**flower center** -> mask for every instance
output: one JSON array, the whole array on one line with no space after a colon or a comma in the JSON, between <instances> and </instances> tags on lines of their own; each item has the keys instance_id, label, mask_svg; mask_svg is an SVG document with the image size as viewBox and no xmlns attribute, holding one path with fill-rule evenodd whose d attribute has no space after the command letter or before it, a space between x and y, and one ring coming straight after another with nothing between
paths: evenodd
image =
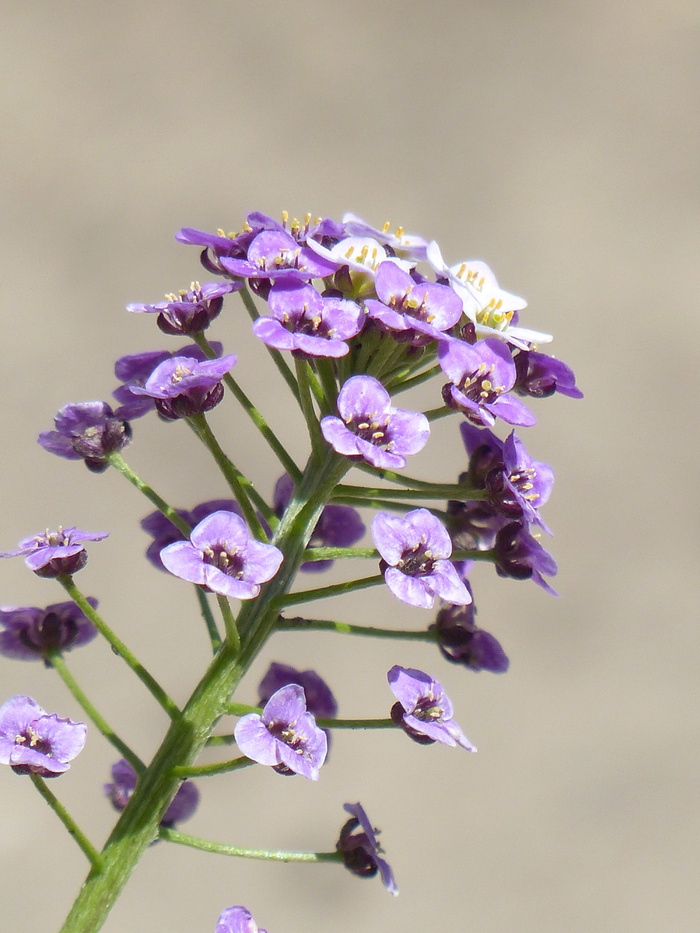
<instances>
[{"instance_id":1,"label":"flower center","mask_svg":"<svg viewBox=\"0 0 700 933\"><path fill-rule=\"evenodd\" d=\"M402 572L407 575L415 577L420 577L428 575L433 571L435 560L431 551L425 548L425 542L421 541L421 543L403 552L401 558L396 566Z\"/></svg>"},{"instance_id":2,"label":"flower center","mask_svg":"<svg viewBox=\"0 0 700 933\"><path fill-rule=\"evenodd\" d=\"M212 565L228 576L240 579L243 577L245 562L243 554L240 549L229 551L220 546L207 547L203 551L203 556L204 562Z\"/></svg>"},{"instance_id":3,"label":"flower center","mask_svg":"<svg viewBox=\"0 0 700 933\"><path fill-rule=\"evenodd\" d=\"M28 743L29 747L46 756L51 758L51 745L44 739L29 724L24 733L20 733L15 736L14 741L14 745L24 745Z\"/></svg>"},{"instance_id":4,"label":"flower center","mask_svg":"<svg viewBox=\"0 0 700 933\"><path fill-rule=\"evenodd\" d=\"M442 719L445 711L440 702L441 697L435 697L432 691L420 699L413 710L412 715L423 722L434 722Z\"/></svg>"},{"instance_id":5,"label":"flower center","mask_svg":"<svg viewBox=\"0 0 700 933\"><path fill-rule=\"evenodd\" d=\"M495 366L481 362L475 371L465 374L459 388L467 397L478 404L486 404L493 403L505 389L505 386L499 386L494 384L491 379Z\"/></svg>"},{"instance_id":6,"label":"flower center","mask_svg":"<svg viewBox=\"0 0 700 933\"><path fill-rule=\"evenodd\" d=\"M375 446L388 450L393 446L393 441L387 438L387 430L389 419L388 415L379 416L377 411L367 415L361 420L351 417L346 420L347 427L361 439Z\"/></svg>"},{"instance_id":7,"label":"flower center","mask_svg":"<svg viewBox=\"0 0 700 933\"><path fill-rule=\"evenodd\" d=\"M534 487L533 481L537 475L536 470L532 467L526 467L517 472L509 473L509 479L523 499L533 502L539 498L539 492L533 491Z\"/></svg>"}]
</instances>

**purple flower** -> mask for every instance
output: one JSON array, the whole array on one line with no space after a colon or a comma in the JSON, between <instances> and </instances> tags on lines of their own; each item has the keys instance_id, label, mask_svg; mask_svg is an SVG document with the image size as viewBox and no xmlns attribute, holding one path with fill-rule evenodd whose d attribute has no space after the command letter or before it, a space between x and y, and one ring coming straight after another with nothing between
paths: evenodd
<instances>
[{"instance_id":1,"label":"purple flower","mask_svg":"<svg viewBox=\"0 0 700 933\"><path fill-rule=\"evenodd\" d=\"M513 357L516 369L516 380L512 390L520 394L539 398L550 396L556 392L572 398L582 398L583 394L576 385L574 372L566 364L550 356L536 351L521 350Z\"/></svg>"},{"instance_id":2,"label":"purple flower","mask_svg":"<svg viewBox=\"0 0 700 933\"><path fill-rule=\"evenodd\" d=\"M365 527L357 511L350 506L338 505L328 505L323 510L309 541L308 546L349 547L355 544L365 534ZM291 499L294 487L293 482L288 474L283 474L275 485L273 509L280 518ZM328 569L334 562L330 560L308 561L302 564L300 570L308 572L318 572Z\"/></svg>"},{"instance_id":3,"label":"purple flower","mask_svg":"<svg viewBox=\"0 0 700 933\"><path fill-rule=\"evenodd\" d=\"M191 336L203 332L219 314L223 305L223 299L225 294L237 291L242 287L241 283L226 282L220 283L208 283L202 286L199 282L192 282L189 290L182 290L177 294L166 295L166 300L155 304L133 303L126 306L128 311L138 313L154 313L158 314L157 325L166 334Z\"/></svg>"},{"instance_id":4,"label":"purple flower","mask_svg":"<svg viewBox=\"0 0 700 933\"><path fill-rule=\"evenodd\" d=\"M175 356L187 356L203 361L207 358L199 346L195 344L189 344L174 352L162 351L148 351L137 354L123 356L116 361L114 369L116 378L124 384L115 390L112 395L120 404L115 416L129 420L143 416L155 408L154 399L148 396L137 396L132 393L131 386L143 387L149 377L159 364ZM222 355L223 347L221 343L212 341L210 345L218 357Z\"/></svg>"},{"instance_id":5,"label":"purple flower","mask_svg":"<svg viewBox=\"0 0 700 933\"><path fill-rule=\"evenodd\" d=\"M0 763L9 764L16 774L35 774L41 777L55 777L69 769L69 763L80 753L86 741L87 727L82 723L60 718L55 714L47 714L31 697L19 695L11 698L0 707Z\"/></svg>"},{"instance_id":6,"label":"purple flower","mask_svg":"<svg viewBox=\"0 0 700 933\"><path fill-rule=\"evenodd\" d=\"M157 569L165 570L160 555L161 551L168 545L176 541L182 541L187 540L182 532L159 511L155 510L147 516L140 522L141 528L149 534L154 539L148 547L146 553L146 557ZM192 528L198 524L201 520L217 511L227 511L242 515L240 507L234 499L216 499L200 503L191 510L177 509L177 514Z\"/></svg>"},{"instance_id":7,"label":"purple flower","mask_svg":"<svg viewBox=\"0 0 700 933\"><path fill-rule=\"evenodd\" d=\"M477 627L474 621L475 610L473 604L466 607L450 605L444 607L439 611L435 623L429 628L436 633L439 648L442 654L448 661L463 665L474 671L488 670L494 673L501 673L508 670L509 660L498 640L488 632Z\"/></svg>"},{"instance_id":8,"label":"purple flower","mask_svg":"<svg viewBox=\"0 0 700 933\"><path fill-rule=\"evenodd\" d=\"M391 868L381 854L383 851L377 840L379 830L373 827L362 805L359 802L355 804L346 803L343 808L352 816L342 827L336 847L342 856L345 866L352 872L361 877L373 877L379 872L383 884L392 895L398 895L398 889Z\"/></svg>"},{"instance_id":9,"label":"purple flower","mask_svg":"<svg viewBox=\"0 0 700 933\"><path fill-rule=\"evenodd\" d=\"M406 466L405 455L417 453L426 445L431 429L427 419L422 413L401 410L393 407L388 393L378 380L370 376L356 375L347 380L340 391L337 403L339 416L327 416L321 420L321 429L324 437L338 453L350 457L361 458L377 468L400 469Z\"/></svg>"},{"instance_id":10,"label":"purple flower","mask_svg":"<svg viewBox=\"0 0 700 933\"><path fill-rule=\"evenodd\" d=\"M451 382L443 387L444 404L461 411L474 424L492 426L497 416L511 425L530 426L537 421L523 402L507 394L515 383L515 367L508 346L497 338L488 338L471 345L455 339L442 340L438 347L438 357L441 368Z\"/></svg>"},{"instance_id":11,"label":"purple flower","mask_svg":"<svg viewBox=\"0 0 700 933\"><path fill-rule=\"evenodd\" d=\"M262 543L252 538L244 521L239 515L229 511L217 511L205 518L192 530L189 541L176 541L160 551L162 563L169 572L189 582L203 586L216 593L243 600L256 597L260 591L260 585L275 576L283 558L282 553L274 546Z\"/></svg>"},{"instance_id":12,"label":"purple flower","mask_svg":"<svg viewBox=\"0 0 700 933\"><path fill-rule=\"evenodd\" d=\"M436 596L450 603L465 605L471 602L471 597L465 585L459 578L454 566L448 559L452 552L452 543L449 535L438 519L425 509L415 509L401 516L380 512L374 517L371 530L375 544L382 558L380 569L389 588L396 597L407 604L423 608L432 608Z\"/></svg>"},{"instance_id":13,"label":"purple flower","mask_svg":"<svg viewBox=\"0 0 700 933\"><path fill-rule=\"evenodd\" d=\"M54 420L56 430L40 432L38 443L47 451L68 459L83 459L88 469L94 472L102 472L108 468L108 458L111 453L121 450L130 443L132 432L129 423L117 417L110 406L103 402L96 401L69 404L60 409Z\"/></svg>"},{"instance_id":14,"label":"purple flower","mask_svg":"<svg viewBox=\"0 0 700 933\"><path fill-rule=\"evenodd\" d=\"M235 366L237 358L233 353L223 357L201 361L193 357L176 356L166 360L157 366L145 382L144 386L133 385L129 387L133 394L155 399L155 407L161 416L169 420L188 417L208 411L220 403L223 397L223 387L220 380Z\"/></svg>"},{"instance_id":15,"label":"purple flower","mask_svg":"<svg viewBox=\"0 0 700 933\"><path fill-rule=\"evenodd\" d=\"M317 726L313 715L308 712L303 688L297 684L289 684L276 691L265 705L261 714L251 713L241 718L235 726L234 735L239 748L244 755L260 764L267 765L284 774L295 773L316 781L327 754L327 740L324 731Z\"/></svg>"},{"instance_id":16,"label":"purple flower","mask_svg":"<svg viewBox=\"0 0 700 933\"><path fill-rule=\"evenodd\" d=\"M544 578L543 574L550 576L557 574L557 565L554 559L531 534L526 526L518 522L511 522L500 529L496 536L494 546L496 571L500 576L518 579L531 579L552 595L558 595Z\"/></svg>"},{"instance_id":17,"label":"purple flower","mask_svg":"<svg viewBox=\"0 0 700 933\"><path fill-rule=\"evenodd\" d=\"M365 315L363 310L356 302L330 297L324 298L311 286L297 279L282 278L274 283L268 297L268 301L272 315L258 318L253 325L253 332L267 345L280 350L290 350L297 355L307 356L340 357L348 353L349 347L345 341L357 335L362 328Z\"/></svg>"},{"instance_id":18,"label":"purple flower","mask_svg":"<svg viewBox=\"0 0 700 933\"><path fill-rule=\"evenodd\" d=\"M215 933L268 933L263 928L259 928L253 919L251 914L244 906L233 906L224 910L219 917Z\"/></svg>"},{"instance_id":19,"label":"purple flower","mask_svg":"<svg viewBox=\"0 0 700 933\"><path fill-rule=\"evenodd\" d=\"M313 250L301 245L286 231L280 230L264 230L258 234L250 244L245 259L231 258L224 256L219 257L219 263L226 272L237 277L255 279L274 279L284 276L292 276L305 281L330 275L338 268L339 263L330 261L316 254Z\"/></svg>"},{"instance_id":20,"label":"purple flower","mask_svg":"<svg viewBox=\"0 0 700 933\"><path fill-rule=\"evenodd\" d=\"M0 552L0 557L24 556L26 565L38 575L44 577L56 577L63 574L72 574L84 567L89 556L81 544L88 541L98 541L107 537L109 533L88 533L73 527L64 529L60 527L55 531L33 536L20 541L17 550L9 552Z\"/></svg>"},{"instance_id":21,"label":"purple flower","mask_svg":"<svg viewBox=\"0 0 700 933\"><path fill-rule=\"evenodd\" d=\"M391 331L410 331L417 334L412 342L416 344L426 343L430 339L442 339L443 333L459 321L462 313L462 301L449 286L428 282L418 282L407 272L390 259L378 267L375 283L376 292L379 300L367 299L365 303L370 316Z\"/></svg>"},{"instance_id":22,"label":"purple flower","mask_svg":"<svg viewBox=\"0 0 700 933\"><path fill-rule=\"evenodd\" d=\"M439 682L420 670L394 665L387 674L390 687L398 701L392 708L391 713L392 720L403 728L410 737L422 744L437 742L453 747L458 745L472 752L476 750L453 719L453 706Z\"/></svg>"},{"instance_id":23,"label":"purple flower","mask_svg":"<svg viewBox=\"0 0 700 933\"><path fill-rule=\"evenodd\" d=\"M24 660L47 659L54 651L65 651L91 641L98 632L73 600L50 605L43 609L36 607L0 607L0 625L3 629L0 633L0 653L8 657ZM98 600L90 597L88 601L95 609Z\"/></svg>"},{"instance_id":24,"label":"purple flower","mask_svg":"<svg viewBox=\"0 0 700 933\"><path fill-rule=\"evenodd\" d=\"M313 670L300 671L290 666L276 662L272 662L258 687L259 699L259 705L264 706L280 688L292 684L300 685L304 692L307 710L316 717L323 718L334 718L337 713L337 702L326 682Z\"/></svg>"},{"instance_id":25,"label":"purple flower","mask_svg":"<svg viewBox=\"0 0 700 933\"><path fill-rule=\"evenodd\" d=\"M549 533L538 512L539 506L547 501L551 492L554 478L553 471L547 463L531 460L522 441L512 431L504 443L487 429L479 429L465 421L459 427L470 459L468 478L478 488L487 489L489 502L498 513L510 519L520 519L538 524Z\"/></svg>"},{"instance_id":26,"label":"purple flower","mask_svg":"<svg viewBox=\"0 0 700 933\"><path fill-rule=\"evenodd\" d=\"M138 775L130 763L125 759L120 759L111 768L112 782L103 786L104 792L116 810L120 812L125 808L131 797L138 781ZM160 821L160 826L171 829L176 823L190 818L198 806L200 795L197 786L190 781L185 781L180 786Z\"/></svg>"}]
</instances>

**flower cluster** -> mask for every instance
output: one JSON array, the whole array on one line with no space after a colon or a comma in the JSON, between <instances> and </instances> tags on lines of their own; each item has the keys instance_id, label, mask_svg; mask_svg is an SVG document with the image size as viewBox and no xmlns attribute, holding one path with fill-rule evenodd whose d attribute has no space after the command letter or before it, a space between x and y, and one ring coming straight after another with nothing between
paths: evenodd
<instances>
[{"instance_id":1,"label":"flower cluster","mask_svg":"<svg viewBox=\"0 0 700 933\"><path fill-rule=\"evenodd\" d=\"M115 362L113 400L67 403L37 440L44 449L67 460L82 460L93 473L116 469L156 507L140 523L151 539L145 556L156 567L194 586L213 659L181 709L75 586L73 575L87 563L86 544L107 537L68 526L27 538L0 557L21 556L37 576L57 579L71 599L45 607L0 607L0 654L21 660L39 659L60 676L103 737L120 753L103 792L122 818L111 839L133 838L133 850L125 843L97 852L40 780L64 773L85 744L86 724L48 714L29 696L14 696L0 708L0 762L31 776L92 863L91 888L128 874L150 842L158 838L232 855L262 854L182 834L174 826L195 814L202 784L190 780L259 765L316 782L327 761L332 729L382 728L422 744L476 750L454 718L454 706L437 678L419 669L394 664L385 675L395 702L382 719L338 719L336 697L317 672L273 661L258 686L258 706L237 703L232 696L275 630L312 629L434 643L443 658L472 671L506 672L510 662L499 640L476 624L471 568L488 561L500 576L533 581L549 592L558 567L539 539L549 531L541 512L553 491L553 469L531 456L517 431L535 425L537 400L556 394L581 398L572 369L538 349L553 338L520 323L527 302L502 288L486 263L471 258L449 265L436 242L388 226L376 228L354 215L298 222L252 212L238 233L182 228L177 240L198 247L207 278L156 303L129 303L131 313L153 315L161 333L193 343L123 356ZM98 630L169 716L170 726L149 767L102 717L67 670L63 653L96 637ZM131 422L154 411L165 422L185 421L212 458L226 485L190 509L174 508L127 464L122 453L132 441ZM204 332L226 321L224 307L236 295L251 316L255 347L269 355L293 395L311 448L302 467L232 373L239 357ZM374 585L405 605L434 612L422 629L380 628L288 614L291 607L350 593ZM360 878L378 876L392 895L399 889L362 804L346 803L347 818L333 852L268 854L281 860L340 862ZM248 450L243 430L219 441L206 416L225 399L234 398L277 459L275 489L267 498L245 470ZM456 417L467 466L458 477L417 478L402 472L429 444L434 419ZM363 559L373 562L373 574L304 590L294 586L297 572L354 566ZM265 933L240 904L221 912L215 933ZM436 376L432 407L423 412L397 397ZM230 760L197 764L206 745L238 749ZM231 735L214 732L221 718L237 716ZM369 478L366 485L345 484L348 472ZM359 546L368 525L372 546ZM108 891L89 903L111 903Z\"/></svg>"}]
</instances>

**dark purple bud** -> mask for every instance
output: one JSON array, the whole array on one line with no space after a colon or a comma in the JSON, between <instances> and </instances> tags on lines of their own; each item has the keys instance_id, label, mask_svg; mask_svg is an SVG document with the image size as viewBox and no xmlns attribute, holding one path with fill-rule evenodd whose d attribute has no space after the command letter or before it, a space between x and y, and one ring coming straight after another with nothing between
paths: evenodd
<instances>
[{"instance_id":1,"label":"dark purple bud","mask_svg":"<svg viewBox=\"0 0 700 933\"><path fill-rule=\"evenodd\" d=\"M474 622L475 608L473 603L467 606L445 606L439 611L435 623L429 628L436 633L439 648L443 656L450 662L463 665L474 671L488 670L494 673L503 673L509 668L509 660L496 638L478 627Z\"/></svg>"},{"instance_id":2,"label":"dark purple bud","mask_svg":"<svg viewBox=\"0 0 700 933\"><path fill-rule=\"evenodd\" d=\"M83 459L88 469L94 472L102 472L108 468L108 455L122 449L130 443L132 432L129 423L116 417L111 407L103 402L84 402L67 404L56 415L54 421L56 430L42 432L38 438L39 444L48 451L67 459Z\"/></svg>"},{"instance_id":3,"label":"dark purple bud","mask_svg":"<svg viewBox=\"0 0 700 933\"><path fill-rule=\"evenodd\" d=\"M352 815L342 828L336 847L343 859L345 866L353 873L361 877L372 877L379 873L384 885L391 894L398 895L398 889L390 866L382 856L383 851L377 840L379 831L372 826L364 809L360 803L352 804L346 803L343 808Z\"/></svg>"},{"instance_id":4,"label":"dark purple bud","mask_svg":"<svg viewBox=\"0 0 700 933\"><path fill-rule=\"evenodd\" d=\"M576 385L574 372L566 364L548 355L535 351L519 350L514 359L516 370L516 379L513 389L517 394L541 398L549 396L555 393L559 393L572 398L582 398L583 394Z\"/></svg>"},{"instance_id":5,"label":"dark purple bud","mask_svg":"<svg viewBox=\"0 0 700 933\"><path fill-rule=\"evenodd\" d=\"M69 601L50 605L43 609L35 607L5 607L0 610L0 653L8 657L24 660L46 660L52 652L69 650L74 647L88 642L94 638L97 633L93 625L74 602ZM93 608L97 606L97 599L87 598Z\"/></svg>"}]
</instances>

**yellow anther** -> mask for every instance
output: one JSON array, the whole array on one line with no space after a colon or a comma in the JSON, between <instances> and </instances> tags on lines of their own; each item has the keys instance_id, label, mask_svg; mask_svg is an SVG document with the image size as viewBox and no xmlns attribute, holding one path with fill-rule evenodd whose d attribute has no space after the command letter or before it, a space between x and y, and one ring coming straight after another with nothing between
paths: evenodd
<instances>
[{"instance_id":1,"label":"yellow anther","mask_svg":"<svg viewBox=\"0 0 700 933\"><path fill-rule=\"evenodd\" d=\"M287 211L283 210L281 215L283 224L286 227L287 224L289 219L289 215Z\"/></svg>"},{"instance_id":2,"label":"yellow anther","mask_svg":"<svg viewBox=\"0 0 700 933\"><path fill-rule=\"evenodd\" d=\"M382 232L386 234L389 230L391 225L390 222L391 221L387 221L383 224L382 228Z\"/></svg>"},{"instance_id":3,"label":"yellow anther","mask_svg":"<svg viewBox=\"0 0 700 933\"><path fill-rule=\"evenodd\" d=\"M402 238L404 235L404 227L400 226L396 228L395 235L398 238Z\"/></svg>"}]
</instances>

